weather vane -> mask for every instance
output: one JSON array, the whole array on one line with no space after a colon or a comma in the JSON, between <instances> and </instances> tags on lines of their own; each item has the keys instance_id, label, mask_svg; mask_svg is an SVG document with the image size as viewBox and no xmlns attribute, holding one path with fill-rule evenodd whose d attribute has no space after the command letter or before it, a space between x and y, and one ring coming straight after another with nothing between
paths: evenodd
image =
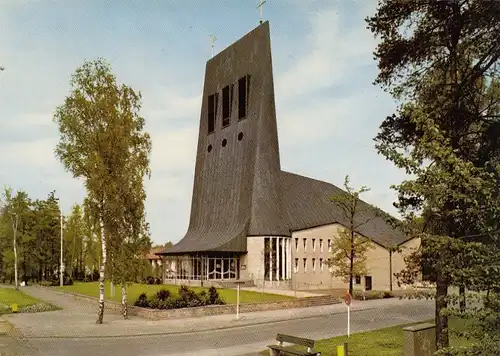
<instances>
[{"instance_id":1,"label":"weather vane","mask_svg":"<svg viewBox=\"0 0 500 356\"><path fill-rule=\"evenodd\" d=\"M212 54L212 58L214 55L214 44L217 39L214 35L209 35L211 42Z\"/></svg>"},{"instance_id":2,"label":"weather vane","mask_svg":"<svg viewBox=\"0 0 500 356\"><path fill-rule=\"evenodd\" d=\"M263 8L264 2L265 4L267 0L261 1L263 0L260 0L259 5L256 7L259 9L260 13L259 20L259 24L262 24L263 22L263 17L262 10L263 12L262 6Z\"/></svg>"}]
</instances>

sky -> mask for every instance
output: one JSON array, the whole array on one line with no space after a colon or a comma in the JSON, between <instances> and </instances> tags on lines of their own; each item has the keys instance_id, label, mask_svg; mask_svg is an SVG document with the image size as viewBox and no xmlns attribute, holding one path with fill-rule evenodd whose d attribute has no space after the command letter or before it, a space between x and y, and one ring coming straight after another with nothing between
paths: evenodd
<instances>
[{"instance_id":1,"label":"sky","mask_svg":"<svg viewBox=\"0 0 500 356\"><path fill-rule=\"evenodd\" d=\"M52 120L56 107L62 104L70 89L69 82L72 73L86 61L102 57L109 61L118 80L141 92L143 97L142 115L146 120L146 129L152 136L151 178L145 182L147 193L146 209L153 243L178 242L187 230L189 220L205 64L211 56L210 34L216 35L215 52L221 51L257 26L259 21L258 0L136 0L110 1L42 0L0 0L0 65L6 69L0 72L0 184L27 191L32 199L42 199L55 189L65 215L73 205L82 202L85 195L82 182L72 177L53 154L59 138L57 126ZM377 41L366 27L364 18L375 13L377 0L268 0L263 6L263 16L270 24L276 107L282 169L342 186L346 174L355 188L365 185L372 189L363 195L364 200L394 215L396 211L392 204L396 197L390 186L405 180L405 174L376 152L373 141L384 118L395 111L397 103L386 92L372 84L378 72L373 54Z\"/></svg>"}]
</instances>

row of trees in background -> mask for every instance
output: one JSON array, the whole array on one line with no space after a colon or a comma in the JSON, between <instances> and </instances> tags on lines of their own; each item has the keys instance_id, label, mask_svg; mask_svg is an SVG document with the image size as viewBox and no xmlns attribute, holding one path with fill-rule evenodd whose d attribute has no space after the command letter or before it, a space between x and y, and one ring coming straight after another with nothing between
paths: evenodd
<instances>
[{"instance_id":1,"label":"row of trees in background","mask_svg":"<svg viewBox=\"0 0 500 356\"><path fill-rule=\"evenodd\" d=\"M19 281L41 283L46 281L59 283L61 236L61 213L58 200L55 196L55 192L49 193L46 199L31 199L25 191L15 191L6 187L2 193L0 217L0 271L0 281L13 283L16 279L16 268ZM91 226L88 214L81 205L75 205L69 215L63 219L63 263L65 270L65 284L74 280L94 280L99 261L100 249L98 242L99 237Z\"/></svg>"}]
</instances>

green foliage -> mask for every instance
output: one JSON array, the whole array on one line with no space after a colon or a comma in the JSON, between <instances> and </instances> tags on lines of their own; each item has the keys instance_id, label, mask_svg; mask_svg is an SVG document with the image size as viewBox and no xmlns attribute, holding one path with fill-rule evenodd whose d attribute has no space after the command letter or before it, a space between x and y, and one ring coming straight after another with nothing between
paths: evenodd
<instances>
[{"instance_id":1,"label":"green foliage","mask_svg":"<svg viewBox=\"0 0 500 356\"><path fill-rule=\"evenodd\" d=\"M46 199L32 201L25 192L19 191L14 194L12 190L8 188L4 193L3 206L0 216L0 230L5 239L0 239L1 262L0 267L0 278L4 281L12 281L14 268L13 237L16 217L17 219L16 240L20 281L30 281L51 280L54 273L59 269L60 249L60 213L57 199L52 191Z\"/></svg>"},{"instance_id":2,"label":"green foliage","mask_svg":"<svg viewBox=\"0 0 500 356\"><path fill-rule=\"evenodd\" d=\"M146 197L143 181L144 177L150 175L149 163L151 150L151 140L148 133L143 132L145 121L139 114L141 107L141 94L123 84L118 84L109 64L103 58L93 61L88 61L76 70L71 80L72 91L63 104L57 108L54 118L60 133L60 139L55 152L67 171L71 172L75 178L83 178L87 193L86 208L91 216L92 225L102 227L101 241L106 247L106 270L112 281L123 286L127 283L135 280L143 267L142 258L151 246L148 225L145 220L144 202ZM103 266L105 260L101 258Z\"/></svg>"},{"instance_id":3,"label":"green foliage","mask_svg":"<svg viewBox=\"0 0 500 356\"><path fill-rule=\"evenodd\" d=\"M358 190L354 190L349 184L349 176L346 175L344 183L345 193L330 197L331 201L340 207L343 214L340 221L345 221L347 226L343 226L338 235L333 237L332 242L332 258L326 263L333 268L332 275L336 277L341 277L345 282L349 284L349 291L352 296L353 290L353 280L356 275L366 275L368 272L366 264L366 254L369 250L374 248L374 245L366 238L357 233L358 228L369 221L373 217L364 218L367 208L360 204L360 195L370 190L364 186Z\"/></svg>"},{"instance_id":4,"label":"green foliage","mask_svg":"<svg viewBox=\"0 0 500 356\"><path fill-rule=\"evenodd\" d=\"M335 277L341 277L345 283L349 283L351 279L351 276L360 276L367 275L368 271L366 263L367 257L366 253L370 250L374 248L374 245L367 239L357 234L352 235L350 230L346 228L342 228L340 231L338 236L332 240L332 257L328 265L335 267L332 271L332 275ZM351 255L353 260L351 270Z\"/></svg>"},{"instance_id":5,"label":"green foliage","mask_svg":"<svg viewBox=\"0 0 500 356\"><path fill-rule=\"evenodd\" d=\"M173 309L211 305L224 305L225 303L218 293L215 287L210 287L208 295L204 289L198 292L186 286L180 286L177 295L172 295L168 290L164 289L159 290L155 295L148 299L146 293L141 293L134 303L135 306L156 309Z\"/></svg>"},{"instance_id":6,"label":"green foliage","mask_svg":"<svg viewBox=\"0 0 500 356\"><path fill-rule=\"evenodd\" d=\"M447 313L451 307L448 287L452 285L498 294L500 282L499 271L500 170L500 93L498 32L500 28L500 6L498 2L477 0L464 1L408 2L385 0L380 2L375 15L367 19L368 27L381 41L374 53L380 69L376 82L390 92L400 103L397 112L383 121L375 141L377 150L398 167L405 170L411 178L394 187L398 193L397 207L406 221L402 227L415 236L422 237L422 246L408 261L408 268L398 277L407 282L415 279L418 269L424 267L430 279L436 282L437 344L447 354L490 354L492 342L496 337L485 329L484 325L474 325L482 336L474 353L466 353L473 350L449 350ZM487 305L478 313L491 311L492 307ZM418 214L423 220L416 224Z\"/></svg>"},{"instance_id":7,"label":"green foliage","mask_svg":"<svg viewBox=\"0 0 500 356\"><path fill-rule=\"evenodd\" d=\"M394 296L392 292L388 291L366 291L366 292L354 290L353 294L353 298L357 300L369 300L382 299L393 298Z\"/></svg>"}]
</instances>

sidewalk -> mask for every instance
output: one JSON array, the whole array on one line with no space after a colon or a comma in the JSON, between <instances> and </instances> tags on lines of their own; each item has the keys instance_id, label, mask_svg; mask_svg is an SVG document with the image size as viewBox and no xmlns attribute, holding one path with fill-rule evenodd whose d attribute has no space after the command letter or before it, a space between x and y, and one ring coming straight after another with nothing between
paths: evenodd
<instances>
[{"instance_id":1,"label":"sidewalk","mask_svg":"<svg viewBox=\"0 0 500 356\"><path fill-rule=\"evenodd\" d=\"M97 304L76 300L66 294L44 288L28 287L23 291L67 309L57 311L29 314L8 315L6 319L26 338L76 338L125 337L145 335L158 335L177 334L242 327L252 325L282 322L293 319L303 319L333 314L346 313L346 306L342 304L295 309L290 309L247 313L241 314L238 320L234 314L194 318L184 318L155 321L133 316L129 320L125 320L117 313L111 313L105 310L104 324L100 325L94 324L97 317ZM351 312L385 307L390 306L411 304L417 306L424 301L415 301L392 299L381 299L383 300L360 301L352 301Z\"/></svg>"}]
</instances>

